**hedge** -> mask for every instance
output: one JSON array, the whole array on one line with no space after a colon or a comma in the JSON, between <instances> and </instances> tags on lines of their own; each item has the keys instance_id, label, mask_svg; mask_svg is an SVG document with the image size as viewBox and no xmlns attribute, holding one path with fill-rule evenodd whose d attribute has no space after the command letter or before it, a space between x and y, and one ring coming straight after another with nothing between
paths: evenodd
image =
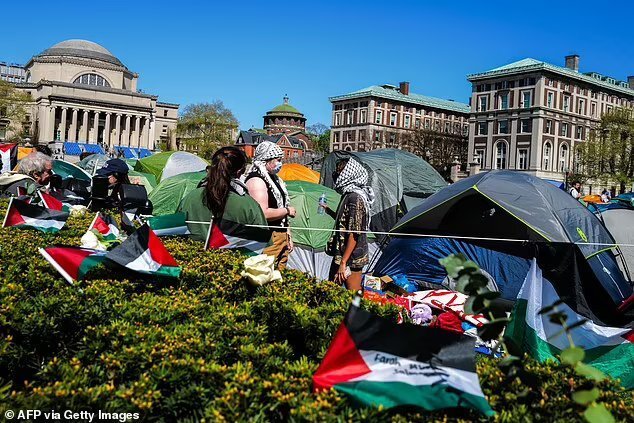
<instances>
[{"instance_id":1,"label":"hedge","mask_svg":"<svg viewBox=\"0 0 634 423\"><path fill-rule=\"evenodd\" d=\"M358 407L334 391L312 394L311 379L350 302L352 295L334 284L319 282L297 271L283 271L284 281L250 289L239 276L244 257L232 251L202 252L202 245L185 239L168 239L165 244L184 269L180 280L170 283L149 280L103 268L96 269L78 286L69 286L38 253L36 248L56 244L79 245L79 239L91 221L91 214L70 217L66 227L56 235L10 228L0 229L0 411L25 409L121 412L136 412L146 421L418 421L474 421L483 417L467 410L449 410L427 413L412 409L381 410ZM585 383L567 369L554 363L539 364L526 357L524 372L539 381L537 389L527 391L518 378L507 379L491 358L479 357L477 367L484 392L497 413L496 420L506 422L549 420L567 422L581 419L582 408L570 400L571 391ZM604 381L600 398L619 420L625 421L634 414L633 396L614 381ZM397 309L364 302L363 307L396 320ZM8 201L0 200L0 216L4 215Z\"/></svg>"}]
</instances>

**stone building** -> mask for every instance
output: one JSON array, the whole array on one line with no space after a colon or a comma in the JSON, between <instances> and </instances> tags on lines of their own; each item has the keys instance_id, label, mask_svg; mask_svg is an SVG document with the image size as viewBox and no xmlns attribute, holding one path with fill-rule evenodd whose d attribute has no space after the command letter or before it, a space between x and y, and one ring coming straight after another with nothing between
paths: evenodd
<instances>
[{"instance_id":1,"label":"stone building","mask_svg":"<svg viewBox=\"0 0 634 423\"><path fill-rule=\"evenodd\" d=\"M634 77L629 77L627 82L593 72L583 73L579 71L579 56L573 55L565 57L565 68L529 58L484 72L469 75L468 80L472 83L471 112L469 122L469 160L476 167L484 169L512 169L527 172L546 179L564 181L569 174L579 171L574 152L577 145L587 139L591 130L600 120L602 114L618 107L634 107Z\"/></svg>"},{"instance_id":2,"label":"stone building","mask_svg":"<svg viewBox=\"0 0 634 423\"><path fill-rule=\"evenodd\" d=\"M395 147L402 148L399 137L417 130L433 131L439 134L462 137L466 145L470 105L458 102L430 97L410 92L409 82L402 82L398 86L390 85L372 86L350 93L328 98L332 104L331 150L360 151L367 151L377 148Z\"/></svg>"},{"instance_id":3,"label":"stone building","mask_svg":"<svg viewBox=\"0 0 634 423\"><path fill-rule=\"evenodd\" d=\"M30 94L33 100L27 123L31 139L39 143L55 141L88 145L94 144L106 150L122 147L145 151L157 149L162 141L175 145L175 133L179 104L158 102L158 96L141 92L137 87L139 75L130 70L108 50L98 44L84 40L68 40L56 44L31 58L24 67L26 81L15 83L16 87ZM68 149L78 151L75 146L70 145Z\"/></svg>"}]
</instances>

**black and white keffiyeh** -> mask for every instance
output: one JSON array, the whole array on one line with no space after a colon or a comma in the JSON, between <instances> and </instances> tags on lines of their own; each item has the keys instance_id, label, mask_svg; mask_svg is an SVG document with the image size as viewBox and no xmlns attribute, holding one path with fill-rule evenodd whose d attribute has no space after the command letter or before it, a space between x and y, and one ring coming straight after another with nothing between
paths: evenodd
<instances>
[{"instance_id":1,"label":"black and white keffiyeh","mask_svg":"<svg viewBox=\"0 0 634 423\"><path fill-rule=\"evenodd\" d=\"M290 207L290 202L288 192L284 181L276 175L272 175L266 170L265 166L267 161L276 158L281 159L283 156L283 150L276 144L269 141L264 141L259 144L256 149L252 165L245 173L243 178L254 172L258 174L259 177L263 179L269 189L273 194L278 208ZM275 177L275 183L273 180Z\"/></svg>"},{"instance_id":2,"label":"black and white keffiyeh","mask_svg":"<svg viewBox=\"0 0 634 423\"><path fill-rule=\"evenodd\" d=\"M368 185L369 175L366 169L358 162L351 158L347 163L335 182L335 189L342 194L354 192L358 194L364 201L369 216L370 215L372 202L373 204L375 197L373 189Z\"/></svg>"}]
</instances>

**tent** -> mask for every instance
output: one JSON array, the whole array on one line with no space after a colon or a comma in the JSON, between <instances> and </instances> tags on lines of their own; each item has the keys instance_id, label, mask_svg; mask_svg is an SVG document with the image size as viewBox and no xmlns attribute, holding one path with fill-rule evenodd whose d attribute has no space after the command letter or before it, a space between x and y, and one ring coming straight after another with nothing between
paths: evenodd
<instances>
[{"instance_id":1,"label":"tent","mask_svg":"<svg viewBox=\"0 0 634 423\"><path fill-rule=\"evenodd\" d=\"M290 163L292 164L284 164L281 169L277 175L285 181L303 181L310 182L315 184L319 184L319 180L320 176L319 173L305 166L298 164Z\"/></svg>"},{"instance_id":2,"label":"tent","mask_svg":"<svg viewBox=\"0 0 634 423\"><path fill-rule=\"evenodd\" d=\"M91 182L92 178L91 175L81 168L75 165L65 161L59 160L53 160L53 172L58 175L65 179L73 178L87 182Z\"/></svg>"},{"instance_id":3,"label":"tent","mask_svg":"<svg viewBox=\"0 0 634 423\"><path fill-rule=\"evenodd\" d=\"M78 162L77 166L83 169L90 174L93 175L97 172L96 171L103 167L107 161L112 158L104 154L91 154L90 156L86 157ZM133 168L129 166L130 170Z\"/></svg>"},{"instance_id":4,"label":"tent","mask_svg":"<svg viewBox=\"0 0 634 423\"><path fill-rule=\"evenodd\" d=\"M153 202L153 212L154 216L176 213L181 200L190 192L197 187L201 180L206 177L206 171L200 172L192 172L179 174L161 181L152 191L147 198Z\"/></svg>"},{"instance_id":5,"label":"tent","mask_svg":"<svg viewBox=\"0 0 634 423\"><path fill-rule=\"evenodd\" d=\"M30 147L18 147L18 154L17 159L20 160L21 160L34 151L34 148Z\"/></svg>"},{"instance_id":6,"label":"tent","mask_svg":"<svg viewBox=\"0 0 634 423\"><path fill-rule=\"evenodd\" d=\"M129 179L132 184L143 185L146 189L146 191L149 195L157 185L154 175L146 173L138 172L131 169L128 174Z\"/></svg>"},{"instance_id":7,"label":"tent","mask_svg":"<svg viewBox=\"0 0 634 423\"><path fill-rule=\"evenodd\" d=\"M612 248L615 243L609 232L593 214L565 192L543 180L520 172L495 170L478 174L449 186L430 197L406 215L394 226L393 231L398 234L385 249L375 268L375 274L404 275L423 286L446 285L446 275L437 263L437 259L453 253L461 253L478 263L506 300L514 301L528 271L530 259L536 257L547 278L561 291L560 295L570 298L578 312L601 322L615 318L615 310L632 298L632 288L619 269ZM400 234L424 234L428 236L415 238Z\"/></svg>"},{"instance_id":8,"label":"tent","mask_svg":"<svg viewBox=\"0 0 634 423\"><path fill-rule=\"evenodd\" d=\"M209 163L205 160L191 153L179 151L172 151L170 152L159 153L139 160L136 164L134 170L145 173L153 174L159 182L170 177L185 173L204 171Z\"/></svg>"},{"instance_id":9,"label":"tent","mask_svg":"<svg viewBox=\"0 0 634 423\"><path fill-rule=\"evenodd\" d=\"M617 197L608 203L594 204L589 205L589 210L593 211L601 220L619 245L620 260L617 260L621 269L631 282L631 272L634 271L634 248L628 245L634 245L634 206L628 201L623 201Z\"/></svg>"},{"instance_id":10,"label":"tent","mask_svg":"<svg viewBox=\"0 0 634 423\"><path fill-rule=\"evenodd\" d=\"M434 168L421 158L405 151L394 149L382 149L365 152L353 152L336 151L327 156L322 167L320 181L324 185L328 187L335 187L331 177L338 160L351 157L358 161L368 170L370 177L369 184L373 187L376 197L371 212L371 230L385 232L389 231L398 220L401 215L421 203L424 199L448 185Z\"/></svg>"}]
</instances>

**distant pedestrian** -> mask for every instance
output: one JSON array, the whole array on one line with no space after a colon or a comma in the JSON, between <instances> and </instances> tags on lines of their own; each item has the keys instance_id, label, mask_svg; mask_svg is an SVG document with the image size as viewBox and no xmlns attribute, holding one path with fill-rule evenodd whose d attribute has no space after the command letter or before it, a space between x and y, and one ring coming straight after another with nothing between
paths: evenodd
<instances>
[{"instance_id":1,"label":"distant pedestrian","mask_svg":"<svg viewBox=\"0 0 634 423\"><path fill-rule=\"evenodd\" d=\"M603 203L607 203L611 200L611 196L609 191L606 189L604 189L601 194L601 199Z\"/></svg>"},{"instance_id":2,"label":"distant pedestrian","mask_svg":"<svg viewBox=\"0 0 634 423\"><path fill-rule=\"evenodd\" d=\"M571 188L570 187L569 193L574 199L579 200L581 197L581 186L580 182L575 182Z\"/></svg>"}]
</instances>

